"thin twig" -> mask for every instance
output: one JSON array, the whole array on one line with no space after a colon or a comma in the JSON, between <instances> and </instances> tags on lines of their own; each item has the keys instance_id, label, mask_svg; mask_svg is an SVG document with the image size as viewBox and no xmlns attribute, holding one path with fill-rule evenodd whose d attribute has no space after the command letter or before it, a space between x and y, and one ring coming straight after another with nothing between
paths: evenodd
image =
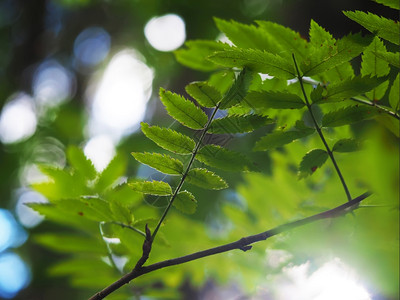
<instances>
[{"instance_id":1,"label":"thin twig","mask_svg":"<svg viewBox=\"0 0 400 300\"><path fill-rule=\"evenodd\" d=\"M292 54L293 59L297 73L297 77L301 86L302 91L305 101L307 107L319 136L323 143L332 162L339 177L346 194L348 201L352 201L352 198L346 183L337 163L334 157L333 153L330 148L326 141L321 129L316 120L314 115L312 111L311 105L306 94L303 83L303 79L298 68L298 67L294 54Z\"/></svg>"},{"instance_id":2,"label":"thin twig","mask_svg":"<svg viewBox=\"0 0 400 300\"><path fill-rule=\"evenodd\" d=\"M261 233L245 237L242 238L234 242L194 253L184 256L155 263L148 266L136 267L129 273L128 273L101 291L92 296L89 300L98 300L102 299L131 281L132 280L143 275L163 268L182 264L202 258L230 251L236 249L246 251L251 249L251 244L261 241L266 240L271 237L298 227L324 219L339 217L358 208L358 204L366 198L370 196L371 192L366 192L356 198L332 209L292 222L287 223Z\"/></svg>"}]
</instances>

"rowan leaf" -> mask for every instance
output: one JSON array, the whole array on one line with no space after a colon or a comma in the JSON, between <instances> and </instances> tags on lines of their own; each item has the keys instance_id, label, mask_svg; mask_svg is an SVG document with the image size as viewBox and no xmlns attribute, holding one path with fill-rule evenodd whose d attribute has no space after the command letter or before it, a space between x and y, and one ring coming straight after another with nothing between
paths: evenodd
<instances>
[{"instance_id":1,"label":"rowan leaf","mask_svg":"<svg viewBox=\"0 0 400 300\"><path fill-rule=\"evenodd\" d=\"M219 51L208 57L209 60L217 64L227 67L237 67L241 68L248 67L253 71L263 73L283 79L291 79L296 77L292 60L287 58L284 58L275 54L255 49L250 49L230 48L223 51Z\"/></svg>"},{"instance_id":2,"label":"rowan leaf","mask_svg":"<svg viewBox=\"0 0 400 300\"><path fill-rule=\"evenodd\" d=\"M361 106L358 105L354 106L347 107L325 114L322 120L322 127L334 127L352 124L360 121L365 120L372 118L380 113L376 108L368 106Z\"/></svg>"},{"instance_id":3,"label":"rowan leaf","mask_svg":"<svg viewBox=\"0 0 400 300\"><path fill-rule=\"evenodd\" d=\"M97 172L92 162L88 159L80 148L76 146L70 146L68 147L66 152L68 160L71 165L76 171L80 173L86 178L90 180L94 179L96 177L97 173Z\"/></svg>"},{"instance_id":4,"label":"rowan leaf","mask_svg":"<svg viewBox=\"0 0 400 300\"><path fill-rule=\"evenodd\" d=\"M202 129L208 121L207 115L198 107L192 102L188 100L179 95L166 90L161 88L159 93L161 102L163 103L169 115L178 121L183 125L190 128L195 129Z\"/></svg>"},{"instance_id":5,"label":"rowan leaf","mask_svg":"<svg viewBox=\"0 0 400 300\"><path fill-rule=\"evenodd\" d=\"M133 157L138 161L151 167L165 174L176 175L181 175L183 172L183 165L181 161L177 159L175 159L170 156L165 154L153 153L147 153L149 152L142 153L132 152Z\"/></svg>"},{"instance_id":6,"label":"rowan leaf","mask_svg":"<svg viewBox=\"0 0 400 300\"><path fill-rule=\"evenodd\" d=\"M97 239L90 238L89 236L81 236L69 234L64 234L42 233L34 236L34 241L39 244L58 252L65 253L89 253L93 255L104 255L107 253L107 249L104 243Z\"/></svg>"},{"instance_id":7,"label":"rowan leaf","mask_svg":"<svg viewBox=\"0 0 400 300\"><path fill-rule=\"evenodd\" d=\"M199 150L196 156L197 160L204 163L209 166L229 171L242 171L246 169L250 164L247 158L243 155L241 153L226 149L220 146L210 144L203 147Z\"/></svg>"},{"instance_id":8,"label":"rowan leaf","mask_svg":"<svg viewBox=\"0 0 400 300\"><path fill-rule=\"evenodd\" d=\"M163 196L170 195L172 194L172 190L169 184L165 182L159 181L143 181L136 180L128 182L128 186L134 190L135 191L140 192L145 194Z\"/></svg>"},{"instance_id":9,"label":"rowan leaf","mask_svg":"<svg viewBox=\"0 0 400 300\"><path fill-rule=\"evenodd\" d=\"M395 9L399 10L400 8L400 2L397 0L373 0L376 2L392 8Z\"/></svg>"},{"instance_id":10,"label":"rowan leaf","mask_svg":"<svg viewBox=\"0 0 400 300\"><path fill-rule=\"evenodd\" d=\"M346 139L341 139L337 141L334 145L332 149L332 151L337 152L351 152L355 151L360 150L361 146L358 140L350 138Z\"/></svg>"},{"instance_id":11,"label":"rowan leaf","mask_svg":"<svg viewBox=\"0 0 400 300\"><path fill-rule=\"evenodd\" d=\"M189 171L187 177L186 181L191 184L207 189L212 189L217 190L224 189L228 187L228 185L225 180L224 180L219 176L212 172L206 169L202 168L194 168Z\"/></svg>"},{"instance_id":12,"label":"rowan leaf","mask_svg":"<svg viewBox=\"0 0 400 300\"><path fill-rule=\"evenodd\" d=\"M369 12L367 13L361 11L355 10L357 11L345 11L344 13L347 17L356 22L374 34L380 37L397 45L400 45L400 26L399 22L376 15Z\"/></svg>"},{"instance_id":13,"label":"rowan leaf","mask_svg":"<svg viewBox=\"0 0 400 300\"><path fill-rule=\"evenodd\" d=\"M268 124L272 124L273 120L267 117L259 115L253 114L246 115L230 115L223 118L218 119L214 119L210 125L208 132L218 134L241 133L251 132L256 129Z\"/></svg>"},{"instance_id":14,"label":"rowan leaf","mask_svg":"<svg viewBox=\"0 0 400 300\"><path fill-rule=\"evenodd\" d=\"M201 105L205 107L211 108L216 106L222 99L222 97L219 91L215 88L211 86L206 82L194 82L192 83L191 83L185 87L187 93L192 97Z\"/></svg>"},{"instance_id":15,"label":"rowan leaf","mask_svg":"<svg viewBox=\"0 0 400 300\"><path fill-rule=\"evenodd\" d=\"M251 84L252 80L255 74L247 68L243 68L234 82L228 91L223 97L219 106L222 109L226 109L238 104L243 100L247 93Z\"/></svg>"},{"instance_id":16,"label":"rowan leaf","mask_svg":"<svg viewBox=\"0 0 400 300\"><path fill-rule=\"evenodd\" d=\"M296 140L307 136L312 134L315 130L311 128L307 128L305 127L300 130L297 129L289 131L276 131L267 135L263 137L255 144L254 151L264 151L272 149L283 146Z\"/></svg>"},{"instance_id":17,"label":"rowan leaf","mask_svg":"<svg viewBox=\"0 0 400 300\"><path fill-rule=\"evenodd\" d=\"M310 58L304 61L300 64L300 68L303 73L303 76L311 76L322 73L341 65L349 61L360 54L370 42L370 38L364 38L358 34L356 35L349 35L337 41L335 45L324 44L319 47L314 46L310 54Z\"/></svg>"},{"instance_id":18,"label":"rowan leaf","mask_svg":"<svg viewBox=\"0 0 400 300\"><path fill-rule=\"evenodd\" d=\"M381 59L387 62L391 65L397 68L400 68L400 53L398 52L397 52L377 51L373 53L375 54L377 58Z\"/></svg>"},{"instance_id":19,"label":"rowan leaf","mask_svg":"<svg viewBox=\"0 0 400 300\"><path fill-rule=\"evenodd\" d=\"M300 164L299 171L298 175L300 179L304 178L312 174L325 163L328 157L328 153L324 150L320 149L314 149L310 151L302 158L302 160Z\"/></svg>"},{"instance_id":20,"label":"rowan leaf","mask_svg":"<svg viewBox=\"0 0 400 300\"><path fill-rule=\"evenodd\" d=\"M194 40L192 41L187 41L185 44L186 48L182 48L174 51L175 56L178 62L184 65L193 69L206 72L215 70L219 68L216 64L206 59L210 55L217 51L221 51L230 46L219 42L206 40Z\"/></svg>"},{"instance_id":21,"label":"rowan leaf","mask_svg":"<svg viewBox=\"0 0 400 300\"><path fill-rule=\"evenodd\" d=\"M191 154L195 146L195 142L190 138L182 134L170 129L165 128L161 128L157 126L150 126L146 123L142 122L141 125L142 132L150 139L162 148L175 153L184 154Z\"/></svg>"},{"instance_id":22,"label":"rowan leaf","mask_svg":"<svg viewBox=\"0 0 400 300\"><path fill-rule=\"evenodd\" d=\"M193 194L187 191L182 191L177 194L177 195L174 200L173 205L179 210L184 213L189 214L193 214L196 210L197 206L197 202Z\"/></svg>"},{"instance_id":23,"label":"rowan leaf","mask_svg":"<svg viewBox=\"0 0 400 300\"><path fill-rule=\"evenodd\" d=\"M400 107L400 85L399 81L400 81L399 77L400 75L398 73L396 77L396 78L393 82L389 95L389 102L390 106L394 109L395 112L399 111Z\"/></svg>"},{"instance_id":24,"label":"rowan leaf","mask_svg":"<svg viewBox=\"0 0 400 300\"><path fill-rule=\"evenodd\" d=\"M270 108L279 109L296 109L303 108L305 105L304 101L298 96L294 94L286 92L279 92L259 91L255 91L249 93L246 97L247 102L251 107L258 108L266 109Z\"/></svg>"},{"instance_id":25,"label":"rowan leaf","mask_svg":"<svg viewBox=\"0 0 400 300\"><path fill-rule=\"evenodd\" d=\"M387 79L382 77L381 78L366 76L356 76L356 77L328 85L325 89L319 86L311 92L311 98L314 103L322 104L332 102L336 102L344 100L353 97L361 95L373 89L379 85Z\"/></svg>"}]
</instances>

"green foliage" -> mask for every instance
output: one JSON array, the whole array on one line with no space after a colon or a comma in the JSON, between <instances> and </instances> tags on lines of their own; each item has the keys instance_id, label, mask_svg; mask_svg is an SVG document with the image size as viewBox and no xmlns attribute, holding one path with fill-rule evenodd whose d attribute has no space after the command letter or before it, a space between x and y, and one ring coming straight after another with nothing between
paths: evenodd
<instances>
[{"instance_id":1,"label":"green foliage","mask_svg":"<svg viewBox=\"0 0 400 300\"><path fill-rule=\"evenodd\" d=\"M399 40L400 32L400 24L392 20L376 15L372 13L367 13L360 11L350 12L352 11L347 11L343 13L349 18L358 23L377 36L397 45L400 44Z\"/></svg>"},{"instance_id":2,"label":"green foliage","mask_svg":"<svg viewBox=\"0 0 400 300\"><path fill-rule=\"evenodd\" d=\"M55 251L73 255L73 258L53 267L52 274L73 276L76 285L97 288L119 278L115 257L128 257L128 262L119 269L129 273L141 256L146 224L150 230L154 242L148 264L173 257L183 255L251 234L321 211L346 201L345 195L363 193L366 186L378 194L367 204L378 205L388 200L391 210L399 206L394 202L398 182L393 161L398 147L392 134L398 128L399 110L399 52L387 52L387 41L398 44L398 23L372 14L357 11L344 13L371 31L375 36L350 35L337 39L313 20L310 24L309 40L302 38L297 32L272 22L258 21L250 25L215 18L219 30L229 38L233 46L214 41L188 41L185 48L175 51L176 59L187 67L206 72L213 71L208 80L189 83L184 89L196 102L164 89L159 90L160 100L171 117L189 129L159 127L141 123L141 130L148 139L175 156L153 152L131 152L137 161L171 177L152 181L133 178L122 184L127 168L127 160L119 153L100 174L77 146L67 147L67 164L64 169L47 166L39 167L49 180L32 186L47 197L50 203L32 203L28 205L50 220L75 230L64 234L45 233L36 237L36 242ZM243 285L253 285L254 277L264 272L265 249L254 247L247 258L237 253L209 259L208 273L223 282L239 269L244 275ZM357 239L372 249L383 265L374 264L373 269L386 274L383 270L398 248L376 250L366 236L373 213L360 213L357 209L348 229L333 237L341 245L354 234ZM149 286L149 281L161 278L166 286L176 288L187 275L198 285L206 279L198 261L169 271L162 270L158 273L135 279L139 288ZM269 249L285 249L298 256L291 263L310 259L304 252L309 240L315 244L315 256L326 238L311 225L314 236L300 230L301 244L294 236L299 232L294 232L267 245ZM228 188L227 181L207 167L236 173L221 173L230 183L230 191L244 201L226 201L227 191L214 192ZM213 224L228 223L223 233L213 234ZM394 284L391 280L384 292L388 295L395 295ZM390 226L399 221L387 211L381 216L390 216ZM352 226L359 221L364 227L355 233ZM223 139L234 138L233 151ZM84 261L82 255L90 256L92 270ZM369 260L358 250L360 264ZM212 216L212 225L204 229L205 220ZM98 283L86 278L100 273ZM335 232L337 222L332 220L329 232ZM257 73L268 74L274 78L264 80ZM360 69L352 58L362 58ZM330 160L323 172L314 172ZM222 118L216 118L218 110L225 110ZM395 7L389 0L380 0L384 4ZM339 167L347 180L347 186L343 182ZM382 223L385 217L372 220ZM355 242L347 247L354 251ZM214 211L223 210L224 217ZM300 247L293 247L295 239ZM391 257L387 261L383 257L387 254ZM388 238L393 243L393 238L388 232ZM264 153L247 153L251 150ZM332 251L340 253L337 246Z\"/></svg>"}]
</instances>

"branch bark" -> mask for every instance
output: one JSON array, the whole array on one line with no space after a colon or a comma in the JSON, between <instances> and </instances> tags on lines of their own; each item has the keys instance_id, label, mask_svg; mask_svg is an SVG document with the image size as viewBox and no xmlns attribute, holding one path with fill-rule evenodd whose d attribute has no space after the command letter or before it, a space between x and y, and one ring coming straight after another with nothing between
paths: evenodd
<instances>
[{"instance_id":1,"label":"branch bark","mask_svg":"<svg viewBox=\"0 0 400 300\"><path fill-rule=\"evenodd\" d=\"M122 277L101 291L92 296L89 300L100 300L118 289L132 280L145 274L164 268L185 263L221 253L230 251L236 249L246 251L251 249L251 244L268 239L268 238L293 229L319 220L333 218L341 216L358 208L359 203L372 194L367 192L343 204L332 209L292 222L287 223L261 233L244 237L234 242L212 248L197 252L184 256L155 263L147 266L143 266L138 263L133 270ZM146 255L144 248L143 255Z\"/></svg>"}]
</instances>

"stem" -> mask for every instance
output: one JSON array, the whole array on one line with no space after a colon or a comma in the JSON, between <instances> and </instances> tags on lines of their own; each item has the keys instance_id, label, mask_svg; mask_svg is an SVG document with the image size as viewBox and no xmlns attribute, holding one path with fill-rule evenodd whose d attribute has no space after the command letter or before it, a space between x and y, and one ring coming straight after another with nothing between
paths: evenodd
<instances>
[{"instance_id":1,"label":"stem","mask_svg":"<svg viewBox=\"0 0 400 300\"><path fill-rule=\"evenodd\" d=\"M103 299L108 295L120 288L134 279L148 273L164 268L185 263L221 253L227 252L236 249L246 251L251 249L251 244L261 241L266 240L271 237L293 229L319 220L333 218L341 216L358 208L358 204L366 198L370 196L371 192L367 192L337 207L299 220L281 225L261 233L244 237L234 242L197 252L184 256L159 262L146 266L134 269L101 291L92 296L89 300L98 300Z\"/></svg>"},{"instance_id":2,"label":"stem","mask_svg":"<svg viewBox=\"0 0 400 300\"><path fill-rule=\"evenodd\" d=\"M132 230L141 235L144 237L146 237L146 233L145 233L142 231L132 226L128 225L125 224L120 222L114 221L110 223L113 224L118 225L124 228L126 228Z\"/></svg>"},{"instance_id":3,"label":"stem","mask_svg":"<svg viewBox=\"0 0 400 300\"><path fill-rule=\"evenodd\" d=\"M217 104L217 105L214 109L208 121L203 129L199 139L193 151L189 162L184 173L183 174L180 181L173 194L156 227L152 235L152 241L153 241L160 227L172 205L183 184L194 161L196 155L201 145L205 135L207 132L212 121L215 116L216 112L218 111L219 107L220 104Z\"/></svg>"},{"instance_id":4,"label":"stem","mask_svg":"<svg viewBox=\"0 0 400 300\"><path fill-rule=\"evenodd\" d=\"M300 73L294 54L292 54L297 74L297 77L299 81L301 88L306 104L307 107L310 114L315 127L323 143L332 162L339 177L346 194L348 201L352 201L352 198L346 183L337 163L334 157L333 153L330 148L326 141L321 129L318 124L312 111L311 105L306 94L303 83L303 79Z\"/></svg>"}]
</instances>

